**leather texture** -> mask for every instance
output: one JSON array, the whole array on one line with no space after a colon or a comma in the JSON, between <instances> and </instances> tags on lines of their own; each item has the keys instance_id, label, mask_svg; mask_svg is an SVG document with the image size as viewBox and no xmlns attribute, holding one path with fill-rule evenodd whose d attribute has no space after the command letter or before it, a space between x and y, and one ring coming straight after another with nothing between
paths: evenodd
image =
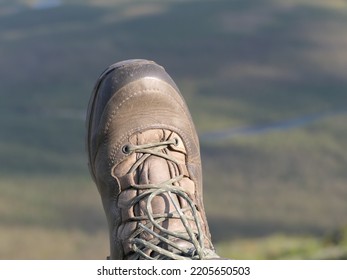
<instances>
[{"instance_id":1,"label":"leather texture","mask_svg":"<svg viewBox=\"0 0 347 280\"><path fill-rule=\"evenodd\" d=\"M130 259L133 253L131 237L138 229L138 218L146 215L146 199L140 199L145 191L134 189L130 186L141 184L159 184L176 176L183 175L182 179L175 184L184 191L195 204L205 237L205 246L209 249L214 250L210 241L210 234L205 214L203 201L200 150L198 138L193 122L186 104L176 85L162 67L151 61L143 60L129 60L113 64L102 73L96 84L89 103L87 115L87 149L90 171L99 191L108 222L110 239L110 259ZM132 172L128 172L144 154L127 151L127 147L167 141L172 141L176 143L163 148L162 152L175 160L175 162L152 154ZM154 215L175 212L174 203L169 199L174 199L182 209L186 207L186 201L176 194L171 198L165 193L153 198L151 205ZM182 233L185 229L180 219L168 218L162 222L161 227ZM154 237L150 234L143 232L139 236L146 241ZM183 246L191 246L188 241L177 240ZM196 225L190 221L192 229L196 231Z\"/></svg>"}]
</instances>

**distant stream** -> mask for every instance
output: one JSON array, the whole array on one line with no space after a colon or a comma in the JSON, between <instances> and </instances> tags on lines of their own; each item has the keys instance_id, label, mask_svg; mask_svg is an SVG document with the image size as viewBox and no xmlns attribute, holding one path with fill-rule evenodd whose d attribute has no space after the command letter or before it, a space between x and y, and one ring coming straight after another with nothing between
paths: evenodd
<instances>
[{"instance_id":1,"label":"distant stream","mask_svg":"<svg viewBox=\"0 0 347 280\"><path fill-rule=\"evenodd\" d=\"M326 113L321 113L312 115L308 115L296 118L294 118L266 124L253 125L233 128L203 133L199 135L201 142L212 142L224 140L239 136L247 136L258 135L276 131L284 131L304 126L310 124L328 117L347 114L347 111L338 111Z\"/></svg>"}]
</instances>

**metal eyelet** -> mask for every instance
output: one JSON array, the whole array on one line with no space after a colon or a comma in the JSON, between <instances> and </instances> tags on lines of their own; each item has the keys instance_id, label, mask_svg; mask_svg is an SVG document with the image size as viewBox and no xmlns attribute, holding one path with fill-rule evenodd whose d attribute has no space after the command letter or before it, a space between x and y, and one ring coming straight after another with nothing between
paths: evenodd
<instances>
[{"instance_id":1,"label":"metal eyelet","mask_svg":"<svg viewBox=\"0 0 347 280\"><path fill-rule=\"evenodd\" d=\"M177 138L173 138L174 142L173 144L174 146L178 146L179 144L179 139Z\"/></svg>"},{"instance_id":2,"label":"metal eyelet","mask_svg":"<svg viewBox=\"0 0 347 280\"><path fill-rule=\"evenodd\" d=\"M125 154L129 154L131 152L130 147L131 146L127 144L122 147L122 152Z\"/></svg>"}]
</instances>

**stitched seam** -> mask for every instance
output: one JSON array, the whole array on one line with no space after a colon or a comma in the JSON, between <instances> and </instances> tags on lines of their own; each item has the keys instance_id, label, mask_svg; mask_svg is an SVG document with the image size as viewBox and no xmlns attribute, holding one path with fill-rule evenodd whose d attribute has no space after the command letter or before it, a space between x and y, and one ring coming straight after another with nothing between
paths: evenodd
<instances>
[{"instance_id":1,"label":"stitched seam","mask_svg":"<svg viewBox=\"0 0 347 280\"><path fill-rule=\"evenodd\" d=\"M142 90L135 92L123 99L111 113L107 119L104 130L104 143L108 141L108 134L111 123L118 110L128 101L139 94L144 93L150 91L154 91L160 93L162 89L156 88L147 88ZM109 166L111 167L115 165L114 161L116 152L119 149L122 142L131 135L137 130L146 128L148 125L142 125L131 130L124 136L121 139L118 143L116 147L112 149L110 156ZM181 108L183 113L188 121L188 124L191 132L195 131L191 125L191 118L187 113L184 106L179 103L173 96L167 95L170 99L175 101ZM187 144L186 148L189 155L191 152L191 147L187 138L187 137L183 136L184 134L182 130L178 128L175 128L171 126L166 126L171 128L171 130L175 131L179 131L182 138ZM116 164L117 164L123 160L127 156L123 156ZM150 125L152 126L148 126L148 128L157 126L160 124ZM168 86L172 88L169 84ZM192 158L193 162L195 160Z\"/></svg>"},{"instance_id":2,"label":"stitched seam","mask_svg":"<svg viewBox=\"0 0 347 280\"><path fill-rule=\"evenodd\" d=\"M157 88L151 88L149 89L144 89L140 91L135 92L129 96L127 97L123 100L117 106L111 113L106 122L104 130L104 134L107 134L109 129L109 127L111 123L114 116L119 109L128 101L132 98L139 94L144 93L150 91L154 91L158 92L161 91Z\"/></svg>"}]
</instances>

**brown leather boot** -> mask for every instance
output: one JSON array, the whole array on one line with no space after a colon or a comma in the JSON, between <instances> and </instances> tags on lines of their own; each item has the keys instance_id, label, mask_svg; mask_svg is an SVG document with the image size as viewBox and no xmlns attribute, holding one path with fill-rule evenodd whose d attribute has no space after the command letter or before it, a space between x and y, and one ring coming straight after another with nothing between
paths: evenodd
<instances>
[{"instance_id":1,"label":"brown leather boot","mask_svg":"<svg viewBox=\"0 0 347 280\"><path fill-rule=\"evenodd\" d=\"M162 67L151 61L143 60L127 60L112 65L102 73L97 82L89 103L87 118L87 147L90 171L101 196L109 227L111 259L204 259L217 258L211 241L202 198L202 180L200 155L198 138L188 109L176 85Z\"/></svg>"}]
</instances>

